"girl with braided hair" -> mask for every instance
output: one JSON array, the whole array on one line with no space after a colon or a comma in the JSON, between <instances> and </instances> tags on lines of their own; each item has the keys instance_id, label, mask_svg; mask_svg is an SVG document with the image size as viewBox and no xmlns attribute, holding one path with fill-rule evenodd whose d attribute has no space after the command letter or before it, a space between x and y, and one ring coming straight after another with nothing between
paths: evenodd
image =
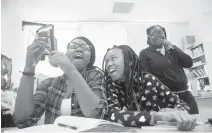
<instances>
[{"instance_id":1,"label":"girl with braided hair","mask_svg":"<svg viewBox=\"0 0 212 133\"><path fill-rule=\"evenodd\" d=\"M119 45L112 48L108 50L104 57L103 64L103 69L105 73L105 78L107 94L107 98L109 109L108 116L108 120L122 124L126 126L140 127L146 125L155 125L155 122L160 121L174 121L178 123L178 130L190 130L194 128L197 121L188 114L189 108L185 103L179 100L178 96L177 96L170 92L169 88L164 85L154 76L148 73L145 73L141 68L140 63L138 57L134 51L130 47L126 45Z\"/></svg>"}]
</instances>

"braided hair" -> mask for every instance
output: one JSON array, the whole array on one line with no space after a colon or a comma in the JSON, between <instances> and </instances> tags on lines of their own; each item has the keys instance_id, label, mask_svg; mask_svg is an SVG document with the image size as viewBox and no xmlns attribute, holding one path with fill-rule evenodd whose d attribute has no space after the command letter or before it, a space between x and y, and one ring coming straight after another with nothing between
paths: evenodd
<instances>
[{"instance_id":1,"label":"braided hair","mask_svg":"<svg viewBox=\"0 0 212 133\"><path fill-rule=\"evenodd\" d=\"M164 33L165 37L166 40L167 36L165 28L159 25L154 25L146 29L146 33L148 36L150 36L152 30L157 27L161 28ZM150 37L149 37L147 39L147 44L150 45L151 45Z\"/></svg>"},{"instance_id":2,"label":"braided hair","mask_svg":"<svg viewBox=\"0 0 212 133\"><path fill-rule=\"evenodd\" d=\"M124 57L124 67L125 85L125 97L129 103L132 103L133 98L129 98L133 95L133 89L136 89L136 87L139 87L141 83L140 84L141 80L139 78L143 76L143 70L141 66L140 67L140 62L138 57L136 53L130 47L126 45L121 45L117 46L115 45L110 49L108 49L104 57L103 64L102 63L103 70L105 74L105 77L106 87L113 82L106 69L105 59L108 52L113 49L121 49Z\"/></svg>"}]
</instances>

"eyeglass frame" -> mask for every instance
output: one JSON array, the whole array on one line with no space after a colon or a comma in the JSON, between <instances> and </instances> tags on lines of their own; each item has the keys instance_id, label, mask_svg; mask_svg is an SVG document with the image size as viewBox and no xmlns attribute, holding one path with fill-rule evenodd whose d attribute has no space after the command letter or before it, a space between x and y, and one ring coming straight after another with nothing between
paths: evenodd
<instances>
[{"instance_id":1,"label":"eyeglass frame","mask_svg":"<svg viewBox=\"0 0 212 133\"><path fill-rule=\"evenodd\" d=\"M76 49L80 47L83 51L91 51L92 46L87 44L81 44L75 42L71 42L69 43L68 44L68 49ZM70 48L71 46L71 44L77 44L79 46L76 48ZM84 50L83 46L82 48L83 45L85 46L85 45L89 46L89 49L88 50Z\"/></svg>"}]
</instances>

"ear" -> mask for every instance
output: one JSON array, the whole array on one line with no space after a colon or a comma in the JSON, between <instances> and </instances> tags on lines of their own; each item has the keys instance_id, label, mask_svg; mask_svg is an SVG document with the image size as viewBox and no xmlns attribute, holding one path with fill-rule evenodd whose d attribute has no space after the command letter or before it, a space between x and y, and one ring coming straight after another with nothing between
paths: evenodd
<instances>
[{"instance_id":1,"label":"ear","mask_svg":"<svg viewBox=\"0 0 212 133\"><path fill-rule=\"evenodd\" d=\"M151 45L150 36L149 34L147 37L147 44L150 45Z\"/></svg>"}]
</instances>

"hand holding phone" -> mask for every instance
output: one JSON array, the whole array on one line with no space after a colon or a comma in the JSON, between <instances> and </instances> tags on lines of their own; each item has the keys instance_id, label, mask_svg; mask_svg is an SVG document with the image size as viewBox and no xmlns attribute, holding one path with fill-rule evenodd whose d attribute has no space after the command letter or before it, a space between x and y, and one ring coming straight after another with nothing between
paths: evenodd
<instances>
[{"instance_id":1,"label":"hand holding phone","mask_svg":"<svg viewBox=\"0 0 212 133\"><path fill-rule=\"evenodd\" d=\"M45 51L42 53L41 60L45 60L45 56L50 54L51 51L57 51L57 42L54 36L54 26L52 25L46 25L42 27L36 31L36 35L37 39L42 39L48 46L49 47L45 47Z\"/></svg>"}]
</instances>

